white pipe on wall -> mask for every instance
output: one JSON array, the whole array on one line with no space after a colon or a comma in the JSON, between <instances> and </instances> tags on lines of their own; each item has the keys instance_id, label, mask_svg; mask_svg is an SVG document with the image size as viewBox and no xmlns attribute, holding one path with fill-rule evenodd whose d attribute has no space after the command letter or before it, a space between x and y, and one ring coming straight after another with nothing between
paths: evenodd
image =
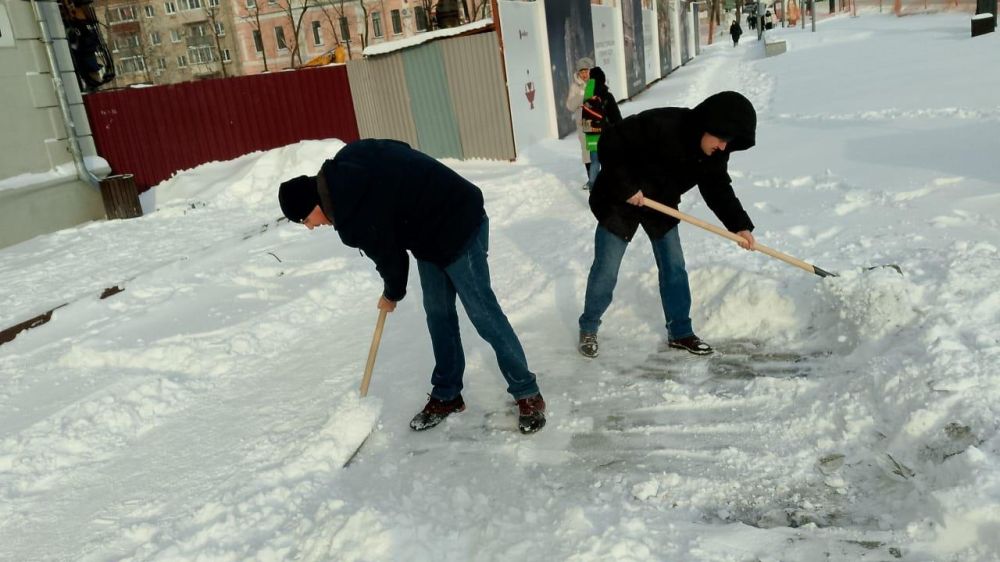
<instances>
[{"instance_id":1,"label":"white pipe on wall","mask_svg":"<svg viewBox=\"0 0 1000 562\"><path fill-rule=\"evenodd\" d=\"M52 72L52 79L64 124L67 132L67 140L77 173L79 179L95 187L99 185L99 179L86 166L70 110L69 104L61 74L48 24L36 0L30 0L49 62Z\"/></svg>"}]
</instances>

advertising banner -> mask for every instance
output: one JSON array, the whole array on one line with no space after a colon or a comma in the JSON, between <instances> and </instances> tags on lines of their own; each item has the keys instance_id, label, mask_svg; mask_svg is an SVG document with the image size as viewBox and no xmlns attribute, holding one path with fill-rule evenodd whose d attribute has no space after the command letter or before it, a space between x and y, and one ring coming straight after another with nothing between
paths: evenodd
<instances>
[{"instance_id":1,"label":"advertising banner","mask_svg":"<svg viewBox=\"0 0 1000 562\"><path fill-rule=\"evenodd\" d=\"M549 0L544 2L546 28L548 35L548 48L558 130L558 135L562 137L575 132L577 112L566 109L565 104L576 71L577 61L584 57L594 60L594 42L590 0ZM501 7L508 3L500 2Z\"/></svg>"},{"instance_id":2,"label":"advertising banner","mask_svg":"<svg viewBox=\"0 0 1000 562\"><path fill-rule=\"evenodd\" d=\"M562 106L555 103L550 74L548 70L548 41L544 24L545 16L542 5L536 2L523 2L505 1L498 3L505 56L505 63L515 146L519 153L525 147L543 139L557 138L556 116L555 109Z\"/></svg>"},{"instance_id":3,"label":"advertising banner","mask_svg":"<svg viewBox=\"0 0 1000 562\"><path fill-rule=\"evenodd\" d=\"M642 14L643 38L645 70L645 82L647 85L655 81L661 77L659 65L659 46L657 38L657 16L655 11L643 9Z\"/></svg>"},{"instance_id":4,"label":"advertising banner","mask_svg":"<svg viewBox=\"0 0 1000 562\"><path fill-rule=\"evenodd\" d=\"M595 47L595 63L602 68L607 78L607 84L612 94L618 99L625 99L629 96L624 68L625 62L623 46L621 16L621 9L610 6L593 5L592 9L593 23L593 32Z\"/></svg>"},{"instance_id":5,"label":"advertising banner","mask_svg":"<svg viewBox=\"0 0 1000 562\"><path fill-rule=\"evenodd\" d=\"M659 63L662 76L666 76L676 67L672 60L672 21L670 9L670 4L668 0L656 0L657 20L657 28L659 47Z\"/></svg>"},{"instance_id":6,"label":"advertising banner","mask_svg":"<svg viewBox=\"0 0 1000 562\"><path fill-rule=\"evenodd\" d=\"M632 97L641 91L645 86L645 55L643 41L641 0L621 0L624 50L625 58L625 70L628 89L628 98Z\"/></svg>"}]
</instances>

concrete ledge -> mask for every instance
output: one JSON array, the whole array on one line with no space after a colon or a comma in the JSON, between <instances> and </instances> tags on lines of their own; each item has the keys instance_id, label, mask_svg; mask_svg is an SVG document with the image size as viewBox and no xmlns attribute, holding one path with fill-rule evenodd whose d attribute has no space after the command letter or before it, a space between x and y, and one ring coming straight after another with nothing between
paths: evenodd
<instances>
[{"instance_id":1,"label":"concrete ledge","mask_svg":"<svg viewBox=\"0 0 1000 562\"><path fill-rule=\"evenodd\" d=\"M779 55L785 53L787 49L787 45L785 40L777 40L769 39L765 34L764 41L765 56L768 57Z\"/></svg>"},{"instance_id":2,"label":"concrete ledge","mask_svg":"<svg viewBox=\"0 0 1000 562\"><path fill-rule=\"evenodd\" d=\"M61 179L51 178L33 185L28 185L12 188L0 189L0 248L9 246L36 236L75 226L87 222L105 218L103 203L99 190L78 180L72 176Z\"/></svg>"}]
</instances>

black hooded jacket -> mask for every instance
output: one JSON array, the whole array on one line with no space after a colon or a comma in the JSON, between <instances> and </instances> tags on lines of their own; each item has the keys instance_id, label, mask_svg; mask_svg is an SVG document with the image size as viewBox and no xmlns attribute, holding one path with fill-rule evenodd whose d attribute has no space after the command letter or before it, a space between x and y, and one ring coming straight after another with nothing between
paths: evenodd
<instances>
[{"instance_id":1,"label":"black hooded jacket","mask_svg":"<svg viewBox=\"0 0 1000 562\"><path fill-rule=\"evenodd\" d=\"M409 268L408 250L418 259L444 267L456 259L485 217L483 195L477 187L443 164L399 141L368 139L348 144L322 166L318 179L321 207L332 222L344 244L361 250L374 261L384 283L384 296L391 301L401 300L405 295Z\"/></svg>"},{"instance_id":2,"label":"black hooded jacket","mask_svg":"<svg viewBox=\"0 0 1000 562\"><path fill-rule=\"evenodd\" d=\"M606 76L600 67L593 67L590 71L590 78L595 81L594 97L598 99L584 100L584 104L591 107L604 116L604 126L610 126L623 120L617 102L607 86L606 80Z\"/></svg>"},{"instance_id":3,"label":"black hooded jacket","mask_svg":"<svg viewBox=\"0 0 1000 562\"><path fill-rule=\"evenodd\" d=\"M652 239L659 238L678 224L678 220L651 209L632 206L625 200L641 190L645 196L677 209L682 195L696 185L708 205L727 229L733 232L753 229L753 224L733 191L727 168L729 153L748 149L755 145L756 113L748 99L735 92L721 92L710 97L694 108L658 108L636 114L609 128L602 134L598 147L602 168L590 195L590 208L601 225L624 240L631 240L640 224ZM726 150L706 157L699 144L704 132L729 140Z\"/></svg>"}]
</instances>

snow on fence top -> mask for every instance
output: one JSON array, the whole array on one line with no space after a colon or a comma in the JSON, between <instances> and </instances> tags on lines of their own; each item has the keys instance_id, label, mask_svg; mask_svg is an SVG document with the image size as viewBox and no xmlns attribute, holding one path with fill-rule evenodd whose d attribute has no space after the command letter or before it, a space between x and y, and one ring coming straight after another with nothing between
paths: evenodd
<instances>
[{"instance_id":1,"label":"snow on fence top","mask_svg":"<svg viewBox=\"0 0 1000 562\"><path fill-rule=\"evenodd\" d=\"M412 47L437 39L448 37L461 35L470 32L491 27L494 24L492 18L481 19L461 26L437 30L420 34L409 38L368 46L363 51L363 56L370 56L381 55L401 50Z\"/></svg>"}]
</instances>

